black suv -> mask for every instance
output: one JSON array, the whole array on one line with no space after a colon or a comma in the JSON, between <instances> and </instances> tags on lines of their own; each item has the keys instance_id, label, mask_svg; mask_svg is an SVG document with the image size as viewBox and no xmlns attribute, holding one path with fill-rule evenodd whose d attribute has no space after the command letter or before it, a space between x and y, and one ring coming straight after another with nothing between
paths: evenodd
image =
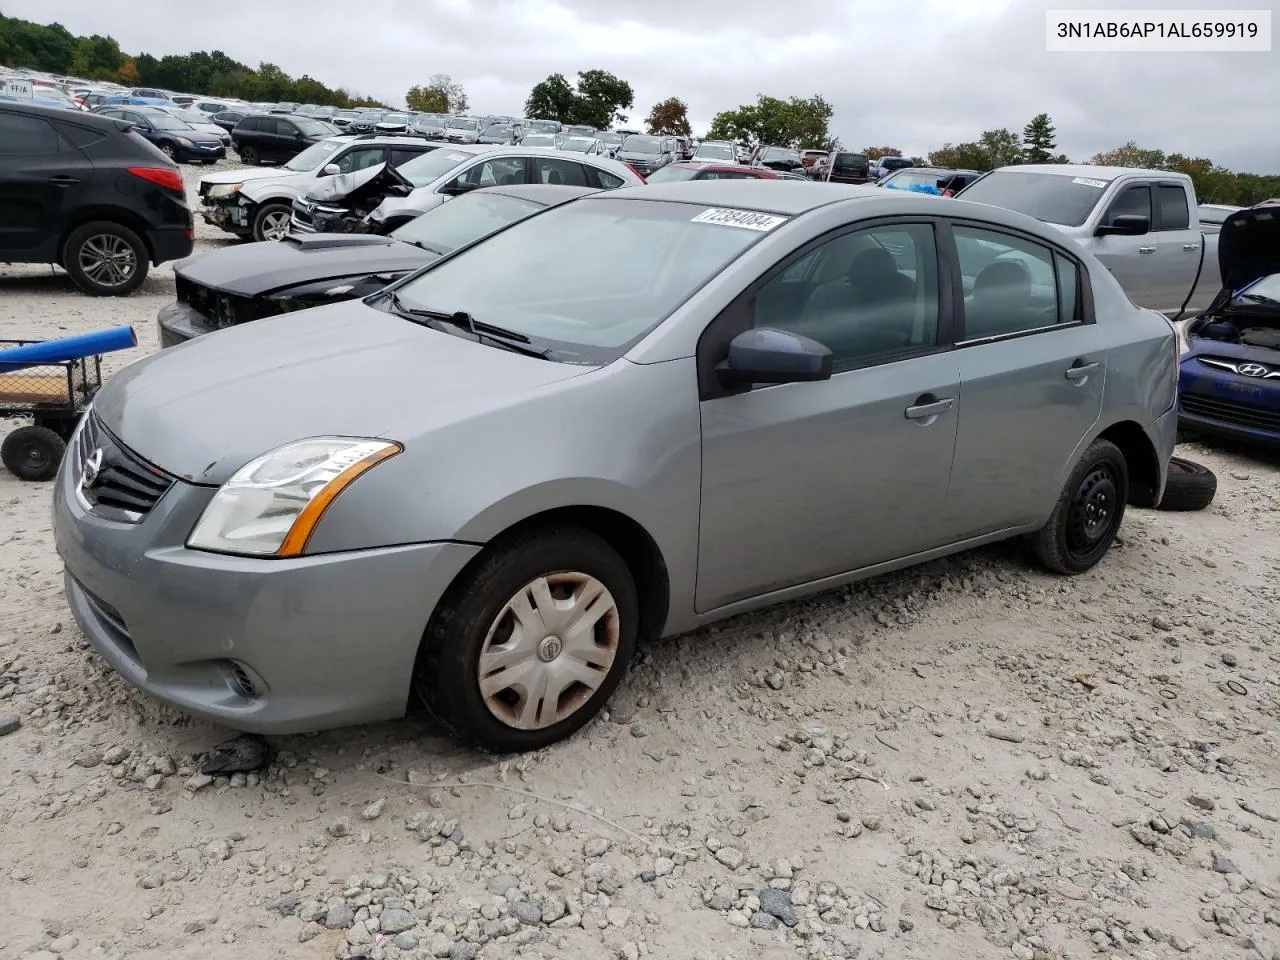
<instances>
[{"instance_id":1,"label":"black suv","mask_svg":"<svg viewBox=\"0 0 1280 960\"><path fill-rule=\"evenodd\" d=\"M234 147L243 162L250 165L268 162L287 162L308 147L333 135L333 129L325 124L305 117L265 114L246 116L231 130Z\"/></svg>"},{"instance_id":2,"label":"black suv","mask_svg":"<svg viewBox=\"0 0 1280 960\"><path fill-rule=\"evenodd\" d=\"M84 292L95 295L127 295L144 281L150 265L185 258L193 251L193 220L177 165L120 119L0 100L0 262L58 263Z\"/></svg>"},{"instance_id":3,"label":"black suv","mask_svg":"<svg viewBox=\"0 0 1280 960\"><path fill-rule=\"evenodd\" d=\"M832 182L855 184L866 184L870 179L870 161L865 153L849 151L839 151L831 154L829 161L825 166L825 179Z\"/></svg>"}]
</instances>

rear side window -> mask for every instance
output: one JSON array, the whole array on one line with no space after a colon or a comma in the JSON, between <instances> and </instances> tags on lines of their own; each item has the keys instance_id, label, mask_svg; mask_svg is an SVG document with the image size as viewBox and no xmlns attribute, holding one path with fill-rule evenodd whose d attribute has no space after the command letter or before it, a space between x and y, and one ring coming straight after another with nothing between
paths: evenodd
<instances>
[{"instance_id":1,"label":"rear side window","mask_svg":"<svg viewBox=\"0 0 1280 960\"><path fill-rule=\"evenodd\" d=\"M43 118L4 113L0 113L0 154L11 155L39 155L57 153L60 148L60 142L57 132L51 124Z\"/></svg>"},{"instance_id":2,"label":"rear side window","mask_svg":"<svg viewBox=\"0 0 1280 960\"><path fill-rule=\"evenodd\" d=\"M616 189L624 186L627 181L609 172L592 167L586 167L587 174L590 186L601 189Z\"/></svg>"},{"instance_id":3,"label":"rear side window","mask_svg":"<svg viewBox=\"0 0 1280 960\"><path fill-rule=\"evenodd\" d=\"M300 131L293 123L283 120L277 119L273 121L276 133L285 136L294 136L298 135Z\"/></svg>"},{"instance_id":4,"label":"rear side window","mask_svg":"<svg viewBox=\"0 0 1280 960\"><path fill-rule=\"evenodd\" d=\"M87 147L100 141L105 138L106 132L99 130L86 128L75 124L59 123L57 127L58 133L66 140L78 148Z\"/></svg>"},{"instance_id":5,"label":"rear side window","mask_svg":"<svg viewBox=\"0 0 1280 960\"><path fill-rule=\"evenodd\" d=\"M391 149L390 154L390 162L393 167L398 167L402 164L430 150L428 149L408 148L402 147L396 147Z\"/></svg>"},{"instance_id":6,"label":"rear side window","mask_svg":"<svg viewBox=\"0 0 1280 960\"><path fill-rule=\"evenodd\" d=\"M246 132L256 132L262 130L262 118L258 117L246 117L237 124L240 130Z\"/></svg>"},{"instance_id":7,"label":"rear side window","mask_svg":"<svg viewBox=\"0 0 1280 960\"><path fill-rule=\"evenodd\" d=\"M1158 212L1158 230L1182 230L1190 227L1190 213L1186 191L1179 185L1159 185L1154 188Z\"/></svg>"}]
</instances>

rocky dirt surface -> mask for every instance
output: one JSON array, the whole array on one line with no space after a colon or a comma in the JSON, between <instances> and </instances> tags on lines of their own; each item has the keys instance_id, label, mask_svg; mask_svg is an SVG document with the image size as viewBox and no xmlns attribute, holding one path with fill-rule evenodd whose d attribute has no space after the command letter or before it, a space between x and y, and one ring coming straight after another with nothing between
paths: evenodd
<instances>
[{"instance_id":1,"label":"rocky dirt surface","mask_svg":"<svg viewBox=\"0 0 1280 960\"><path fill-rule=\"evenodd\" d=\"M609 713L570 742L525 758L490 758L462 750L414 716L397 723L279 740L273 762L259 773L209 779L196 773L201 755L230 734L148 702L101 665L66 612L49 527L49 487L0 476L0 958L256 959L261 958L692 958L696 960L1003 958L1280 959L1280 761L1276 755L1280 697L1280 462L1236 449L1185 445L1179 452L1213 466L1221 484L1216 504L1199 514L1130 510L1119 545L1094 573L1066 580L1039 573L1012 545L987 549L749 616L643 650ZM110 359L113 368L155 345L153 315L172 294L171 269L158 268L140 293L121 302L86 298L46 267L0 267L0 327L10 336L50 336L132 322L143 346ZM231 243L201 224L199 252Z\"/></svg>"}]
</instances>

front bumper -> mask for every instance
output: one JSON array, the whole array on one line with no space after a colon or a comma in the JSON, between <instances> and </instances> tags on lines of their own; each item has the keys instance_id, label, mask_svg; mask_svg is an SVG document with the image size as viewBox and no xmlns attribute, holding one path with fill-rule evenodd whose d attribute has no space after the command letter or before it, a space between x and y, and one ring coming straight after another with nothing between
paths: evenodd
<instances>
[{"instance_id":1,"label":"front bumper","mask_svg":"<svg viewBox=\"0 0 1280 960\"><path fill-rule=\"evenodd\" d=\"M227 152L226 144L220 143L215 146L193 143L192 145L180 147L181 154L185 159L204 160L218 160L225 159Z\"/></svg>"},{"instance_id":2,"label":"front bumper","mask_svg":"<svg viewBox=\"0 0 1280 960\"><path fill-rule=\"evenodd\" d=\"M252 218L254 203L241 202L237 194L227 198L211 199L206 197L202 200L201 211L202 218L206 223L235 234L252 234Z\"/></svg>"},{"instance_id":3,"label":"front bumper","mask_svg":"<svg viewBox=\"0 0 1280 960\"><path fill-rule=\"evenodd\" d=\"M1179 426L1188 430L1256 444L1280 447L1280 380L1251 377L1213 369L1199 362L1195 354L1183 357L1180 363L1178 411Z\"/></svg>"},{"instance_id":4,"label":"front bumper","mask_svg":"<svg viewBox=\"0 0 1280 960\"><path fill-rule=\"evenodd\" d=\"M414 663L423 629L442 593L480 548L463 544L431 543L283 560L243 558L188 550L182 544L215 490L178 480L138 523L115 522L91 512L79 495L78 437L68 452L54 486L53 524L56 548L64 565L67 602L86 638L109 665L142 691L176 708L233 729L264 734L288 734L393 718L405 713Z\"/></svg>"},{"instance_id":5,"label":"front bumper","mask_svg":"<svg viewBox=\"0 0 1280 960\"><path fill-rule=\"evenodd\" d=\"M162 308L157 315L158 332L161 349L171 347L206 334L214 332L217 328L210 324L206 318L189 305L175 301Z\"/></svg>"}]
</instances>

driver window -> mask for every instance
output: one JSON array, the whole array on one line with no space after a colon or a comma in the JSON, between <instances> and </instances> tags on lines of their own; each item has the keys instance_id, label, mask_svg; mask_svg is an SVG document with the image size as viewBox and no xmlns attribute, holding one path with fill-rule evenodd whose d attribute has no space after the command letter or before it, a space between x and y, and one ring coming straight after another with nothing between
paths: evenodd
<instances>
[{"instance_id":1,"label":"driver window","mask_svg":"<svg viewBox=\"0 0 1280 960\"><path fill-rule=\"evenodd\" d=\"M814 249L758 290L754 299L755 327L768 326L812 337L832 350L837 371L882 360L936 344L939 318L938 269L934 230L930 224L897 224L842 234Z\"/></svg>"},{"instance_id":2,"label":"driver window","mask_svg":"<svg viewBox=\"0 0 1280 960\"><path fill-rule=\"evenodd\" d=\"M1145 217L1150 221L1152 214L1150 187L1144 184L1127 187L1118 195L1109 208L1103 220L1103 225L1112 225L1116 216L1128 216L1133 215Z\"/></svg>"},{"instance_id":3,"label":"driver window","mask_svg":"<svg viewBox=\"0 0 1280 960\"><path fill-rule=\"evenodd\" d=\"M345 174L365 169L384 162L384 152L382 148L358 148L348 152L337 162L341 173Z\"/></svg>"},{"instance_id":4,"label":"driver window","mask_svg":"<svg viewBox=\"0 0 1280 960\"><path fill-rule=\"evenodd\" d=\"M483 187L519 184L524 182L524 158L501 158L476 164L465 171L452 182L456 184L473 185L478 188Z\"/></svg>"}]
</instances>

